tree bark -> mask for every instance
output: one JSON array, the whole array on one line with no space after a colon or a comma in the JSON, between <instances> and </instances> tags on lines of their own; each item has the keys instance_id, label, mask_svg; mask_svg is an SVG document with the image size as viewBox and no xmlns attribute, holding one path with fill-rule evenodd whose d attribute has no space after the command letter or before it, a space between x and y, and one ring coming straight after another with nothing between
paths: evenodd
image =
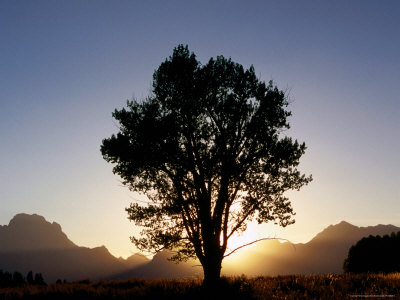
<instances>
[{"instance_id":1,"label":"tree bark","mask_svg":"<svg viewBox=\"0 0 400 300\"><path fill-rule=\"evenodd\" d=\"M220 258L216 255L212 257L206 257L203 266L204 279L203 284L205 286L214 286L218 284L220 280L221 271L222 265L222 258Z\"/></svg>"}]
</instances>

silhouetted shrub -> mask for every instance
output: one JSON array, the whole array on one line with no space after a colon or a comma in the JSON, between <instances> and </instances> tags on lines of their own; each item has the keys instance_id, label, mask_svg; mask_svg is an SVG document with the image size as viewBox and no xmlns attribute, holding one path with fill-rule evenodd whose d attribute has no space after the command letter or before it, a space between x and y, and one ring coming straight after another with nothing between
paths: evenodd
<instances>
[{"instance_id":1,"label":"silhouetted shrub","mask_svg":"<svg viewBox=\"0 0 400 300\"><path fill-rule=\"evenodd\" d=\"M400 272L400 232L389 235L382 236L370 236L359 241L349 249L348 256L345 260L343 268L345 272L358 273L365 273L370 272L379 273Z\"/></svg>"}]
</instances>

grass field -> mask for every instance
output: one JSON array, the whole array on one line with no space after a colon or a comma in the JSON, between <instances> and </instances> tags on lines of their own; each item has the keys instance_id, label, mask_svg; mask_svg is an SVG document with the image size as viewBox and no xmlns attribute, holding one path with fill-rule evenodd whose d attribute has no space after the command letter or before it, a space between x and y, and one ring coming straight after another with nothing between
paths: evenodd
<instances>
[{"instance_id":1,"label":"grass field","mask_svg":"<svg viewBox=\"0 0 400 300\"><path fill-rule=\"evenodd\" d=\"M88 280L70 283L52 284L45 286L32 286L26 285L21 287L0 289L0 299L109 299L226 299L230 300L237 299L374 299L400 299L400 273L392 274L369 274L353 275L349 274L339 275L330 274L324 275L296 276L258 277L248 278L244 276L223 278L217 290L208 290L202 287L202 281L198 279L174 280L148 280L134 279L119 281L103 281L93 282Z\"/></svg>"}]
</instances>

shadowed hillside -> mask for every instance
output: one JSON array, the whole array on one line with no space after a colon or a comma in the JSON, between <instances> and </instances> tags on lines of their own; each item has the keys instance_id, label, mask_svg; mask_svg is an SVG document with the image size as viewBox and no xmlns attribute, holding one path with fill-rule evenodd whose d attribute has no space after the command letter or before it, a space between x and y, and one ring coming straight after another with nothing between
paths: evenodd
<instances>
[{"instance_id":1,"label":"shadowed hillside","mask_svg":"<svg viewBox=\"0 0 400 300\"><path fill-rule=\"evenodd\" d=\"M122 272L144 263L148 261L143 255L134 255L126 260L113 257L104 246L91 249L84 247L79 247L69 240L67 236L63 233L60 225L54 222L52 223L47 222L43 217L36 215L18 214L10 221L9 225L0 226L0 269L12 272L17 270L25 274L31 270L36 270L42 273L47 282L53 282L58 279L77 280L86 278L97 279L105 278L114 274Z\"/></svg>"},{"instance_id":2,"label":"shadowed hillside","mask_svg":"<svg viewBox=\"0 0 400 300\"><path fill-rule=\"evenodd\" d=\"M147 263L134 268L126 272L121 273L113 276L108 279L122 279L135 277L149 279L165 278L169 279L178 278L198 278L203 276L203 271L199 261L194 260L190 260L186 262L182 262L178 264L167 259L172 255L167 251L161 251L154 256L152 260Z\"/></svg>"},{"instance_id":3,"label":"shadowed hillside","mask_svg":"<svg viewBox=\"0 0 400 300\"><path fill-rule=\"evenodd\" d=\"M310 241L304 244L291 244L287 242L283 243L276 240L263 241L250 248L245 248L226 259L223 265L222 273L226 275L256 275L312 274L331 273L342 273L343 262L346 257L350 247L363 237L371 235L381 234L385 234L400 230L400 228L390 225L381 225L365 227L358 227L344 221L328 227L318 234ZM189 261L185 263L176 264L166 260L169 256L167 252L161 252L154 256L153 260L148 263L133 269L125 274L119 274L117 278L136 277L152 279L153 278L182 278L197 277L202 275L202 269L198 267L199 262L195 261Z\"/></svg>"},{"instance_id":4,"label":"shadowed hillside","mask_svg":"<svg viewBox=\"0 0 400 300\"><path fill-rule=\"evenodd\" d=\"M202 269L197 261L192 260L178 264L167 260L169 253L165 251L156 254L151 261L142 255L136 254L127 259L117 258L111 255L104 246L91 249L77 246L63 233L59 224L47 222L43 217L36 215L19 214L12 219L8 226L0 226L0 269L11 272L19 271L25 274L31 270L41 272L47 282L53 282L58 279L77 280L87 278L94 279L121 279L134 277L151 279L158 278L189 278L202 276ZM350 247L362 238L371 235L382 235L397 232L400 228L392 225L381 225L365 227L358 227L343 221L338 224L329 226L307 243L299 244L282 243L277 240L263 241L250 248L244 248L228 258L224 262L222 272L227 275L270 275L332 273L342 273L342 266Z\"/></svg>"},{"instance_id":5,"label":"shadowed hillside","mask_svg":"<svg viewBox=\"0 0 400 300\"><path fill-rule=\"evenodd\" d=\"M283 243L275 240L261 242L252 248L240 252L234 257L226 262L225 272L229 274L266 275L300 274L337 273L343 273L343 263L350 247L362 238L371 235L381 235L400 230L400 228L392 225L381 225L365 227L358 227L344 221L340 223L328 227L318 234L310 241L304 244L291 244L287 242ZM235 261L240 261L240 267L232 266Z\"/></svg>"}]
</instances>

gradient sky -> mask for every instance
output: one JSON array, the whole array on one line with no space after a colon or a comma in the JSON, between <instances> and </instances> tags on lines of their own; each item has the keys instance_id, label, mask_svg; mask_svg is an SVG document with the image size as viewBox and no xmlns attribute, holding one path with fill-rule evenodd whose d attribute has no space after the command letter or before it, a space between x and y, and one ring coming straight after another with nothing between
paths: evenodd
<instances>
[{"instance_id":1,"label":"gradient sky","mask_svg":"<svg viewBox=\"0 0 400 300\"><path fill-rule=\"evenodd\" d=\"M399 119L400 105L400 1L394 1L153 1L80 1L2 0L0 7L0 224L7 224L16 213L36 213L61 224L65 233L78 245L91 247L104 245L115 255L127 256L136 251L128 237L137 231L124 210L137 196L121 185L119 178L112 174L112 166L104 161L99 150L101 141L117 131L117 125L110 115L113 110L124 106L127 99L144 98L150 91L153 72L179 43L187 44L202 62L221 54L248 67L252 64L263 81L273 79L278 86L290 94L292 114L289 135L306 142L308 148L299 168L307 174L313 174L314 181L299 192L290 193L296 215L296 224L283 229L266 226L258 228L257 236L279 236L297 242L305 242L328 225L344 220L359 226L386 224L400 225L400 123Z\"/></svg>"}]
</instances>

